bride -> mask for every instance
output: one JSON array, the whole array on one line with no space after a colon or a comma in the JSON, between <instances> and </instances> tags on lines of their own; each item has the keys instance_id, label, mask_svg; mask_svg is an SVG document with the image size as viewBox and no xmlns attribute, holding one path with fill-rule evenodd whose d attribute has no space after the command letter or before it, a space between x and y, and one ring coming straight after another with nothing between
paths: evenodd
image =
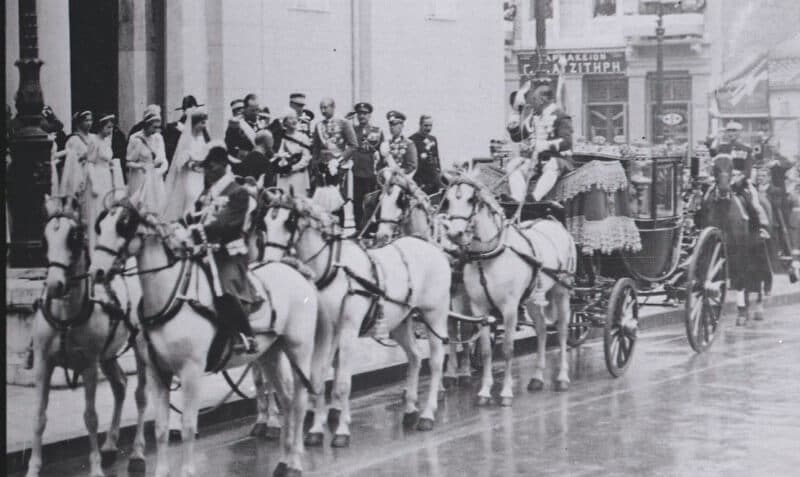
<instances>
[{"instance_id":1,"label":"bride","mask_svg":"<svg viewBox=\"0 0 800 477\"><path fill-rule=\"evenodd\" d=\"M180 219L186 211L191 208L204 189L203 172L197 167L207 153L207 114L203 109L193 108L188 114L190 127L184 128L177 145L174 156L166 177L165 187L170 195L162 214L163 220L170 222Z\"/></svg>"}]
</instances>

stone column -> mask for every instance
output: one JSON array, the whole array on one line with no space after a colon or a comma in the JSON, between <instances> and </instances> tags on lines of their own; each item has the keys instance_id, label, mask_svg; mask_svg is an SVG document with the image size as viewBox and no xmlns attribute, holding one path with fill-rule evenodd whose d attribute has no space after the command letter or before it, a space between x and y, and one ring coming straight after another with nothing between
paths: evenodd
<instances>
[{"instance_id":1,"label":"stone column","mask_svg":"<svg viewBox=\"0 0 800 477\"><path fill-rule=\"evenodd\" d=\"M629 142L645 137L649 137L647 126L649 124L646 88L646 77L643 73L639 75L631 75L628 79L629 94L628 101L628 121L629 133L628 138Z\"/></svg>"}]
</instances>

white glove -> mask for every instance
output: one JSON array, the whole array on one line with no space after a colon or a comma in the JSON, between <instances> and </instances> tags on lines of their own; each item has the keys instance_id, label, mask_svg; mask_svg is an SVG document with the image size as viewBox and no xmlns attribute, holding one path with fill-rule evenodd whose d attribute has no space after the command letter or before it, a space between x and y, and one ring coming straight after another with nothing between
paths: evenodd
<instances>
[{"instance_id":1,"label":"white glove","mask_svg":"<svg viewBox=\"0 0 800 477\"><path fill-rule=\"evenodd\" d=\"M390 153L390 149L387 143L383 142L384 143L381 143L379 147L379 151L380 155L385 157L386 156Z\"/></svg>"},{"instance_id":2,"label":"white glove","mask_svg":"<svg viewBox=\"0 0 800 477\"><path fill-rule=\"evenodd\" d=\"M327 164L328 170L331 175L336 175L338 172L339 160L335 159L330 159Z\"/></svg>"}]
</instances>

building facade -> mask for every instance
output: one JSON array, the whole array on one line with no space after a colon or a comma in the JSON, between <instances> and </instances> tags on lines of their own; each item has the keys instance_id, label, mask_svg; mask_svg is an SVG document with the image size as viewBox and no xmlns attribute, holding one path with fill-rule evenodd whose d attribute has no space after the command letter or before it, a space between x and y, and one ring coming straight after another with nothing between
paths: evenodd
<instances>
[{"instance_id":1,"label":"building facade","mask_svg":"<svg viewBox=\"0 0 800 477\"><path fill-rule=\"evenodd\" d=\"M563 104L572 117L576 135L591 139L602 136L608 141L619 139L631 141L643 138L654 142L656 131L655 96L656 79L656 6L650 2L634 0L551 0L546 7L546 66L564 82ZM709 20L712 0L682 1L682 10L665 5L663 55L663 113L661 117L661 131L667 140L691 145L705 138L708 132L708 95L712 82L712 59ZM507 95L540 65L536 50L534 0L520 0L509 62L507 66Z\"/></svg>"},{"instance_id":2,"label":"building facade","mask_svg":"<svg viewBox=\"0 0 800 477\"><path fill-rule=\"evenodd\" d=\"M228 102L252 92L276 113L288 106L288 95L296 90L307 94L310 109L317 111L318 100L329 95L337 101L339 114L345 115L356 101L371 101L375 107L373 122L385 128L385 112L396 108L408 115L407 133L413 133L420 113L432 114L444 162L486 154L490 139L503 131L503 14L495 2L458 2L454 0L272 0L38 0L37 5L42 84L45 100L65 122L78 109L118 113L123 130L127 130L141 117L147 103L162 104L166 121L176 120L182 96L192 94L208 106L211 135L221 139L229 114ZM6 1L6 103L12 106L19 79L14 63L19 56L18 2Z\"/></svg>"}]
</instances>

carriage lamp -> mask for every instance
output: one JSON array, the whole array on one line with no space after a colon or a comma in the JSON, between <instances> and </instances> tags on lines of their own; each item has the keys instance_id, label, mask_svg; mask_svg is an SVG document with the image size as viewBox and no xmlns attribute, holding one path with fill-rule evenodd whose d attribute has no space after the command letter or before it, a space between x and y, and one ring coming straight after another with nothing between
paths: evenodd
<instances>
[{"instance_id":1,"label":"carriage lamp","mask_svg":"<svg viewBox=\"0 0 800 477\"><path fill-rule=\"evenodd\" d=\"M632 216L640 218L646 218L650 217L652 189L652 172L653 162L650 158L643 160L632 160L630 164L630 181L633 191L630 203Z\"/></svg>"}]
</instances>

